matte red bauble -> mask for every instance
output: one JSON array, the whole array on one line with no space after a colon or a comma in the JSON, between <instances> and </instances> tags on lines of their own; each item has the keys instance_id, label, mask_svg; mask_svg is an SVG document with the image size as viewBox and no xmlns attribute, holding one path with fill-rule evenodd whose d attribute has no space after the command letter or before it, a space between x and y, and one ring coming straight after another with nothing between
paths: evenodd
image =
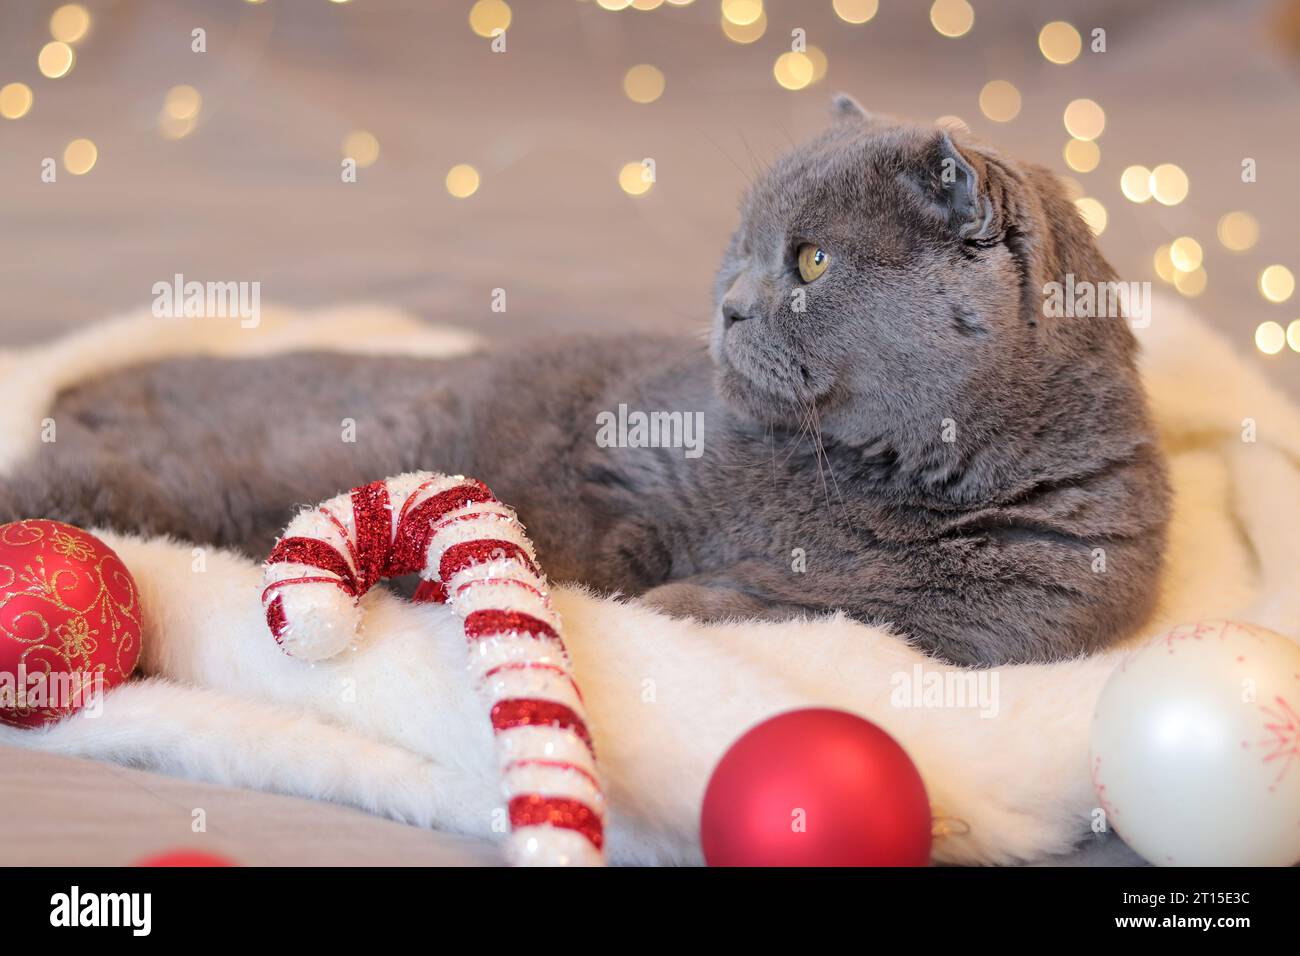
<instances>
[{"instance_id":1,"label":"matte red bauble","mask_svg":"<svg viewBox=\"0 0 1300 956\"><path fill-rule=\"evenodd\" d=\"M724 755L710 779L703 802L700 843L710 866L922 866L928 864L931 844L931 809L920 774L902 747L875 724L850 713L831 709L804 709L778 715L748 730Z\"/></svg>"},{"instance_id":2,"label":"matte red bauble","mask_svg":"<svg viewBox=\"0 0 1300 956\"><path fill-rule=\"evenodd\" d=\"M0 525L0 721L17 726L36 726L55 721L87 704L92 695L119 685L131 675L140 652L140 611L136 584L116 553L99 539L73 526L50 520L34 519Z\"/></svg>"}]
</instances>

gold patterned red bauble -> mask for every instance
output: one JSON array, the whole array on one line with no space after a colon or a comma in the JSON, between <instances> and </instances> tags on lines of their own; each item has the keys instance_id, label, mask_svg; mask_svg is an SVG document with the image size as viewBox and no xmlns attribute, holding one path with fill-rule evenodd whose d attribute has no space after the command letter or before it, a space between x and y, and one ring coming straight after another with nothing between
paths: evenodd
<instances>
[{"instance_id":1,"label":"gold patterned red bauble","mask_svg":"<svg viewBox=\"0 0 1300 956\"><path fill-rule=\"evenodd\" d=\"M71 525L44 519L32 519L0 525L0 722L25 727L43 726L84 707L94 709L103 692L125 681L134 670L141 648L140 608L136 584L116 553L101 540Z\"/></svg>"}]
</instances>

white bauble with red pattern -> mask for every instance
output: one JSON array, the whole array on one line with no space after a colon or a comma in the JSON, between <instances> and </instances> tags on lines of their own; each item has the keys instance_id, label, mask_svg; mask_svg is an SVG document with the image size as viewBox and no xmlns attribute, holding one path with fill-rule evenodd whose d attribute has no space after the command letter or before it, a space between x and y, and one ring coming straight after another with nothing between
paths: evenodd
<instances>
[{"instance_id":1,"label":"white bauble with red pattern","mask_svg":"<svg viewBox=\"0 0 1300 956\"><path fill-rule=\"evenodd\" d=\"M1180 625L1156 637L1125 659L1112 675L1099 698L1092 728L1092 775L1101 808L1109 825L1135 850L1155 865L1290 865L1300 862L1300 645L1275 632L1247 623L1213 620Z\"/></svg>"}]
</instances>

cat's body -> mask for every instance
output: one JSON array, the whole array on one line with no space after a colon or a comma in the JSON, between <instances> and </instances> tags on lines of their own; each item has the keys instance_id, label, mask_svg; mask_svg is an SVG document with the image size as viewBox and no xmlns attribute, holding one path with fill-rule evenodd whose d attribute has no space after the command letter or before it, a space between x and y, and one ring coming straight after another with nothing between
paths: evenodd
<instances>
[{"instance_id":1,"label":"cat's body","mask_svg":"<svg viewBox=\"0 0 1300 956\"><path fill-rule=\"evenodd\" d=\"M719 277L719 307L711 356L691 342L643 337L514 345L495 354L444 362L314 355L236 361L178 359L119 373L62 394L53 412L59 435L6 483L2 517L41 516L179 536L264 553L295 508L376 478L417 468L472 474L520 511L550 576L646 598L680 615L766 617L841 609L860 619L891 623L921 646L950 661L983 665L1074 656L1123 637L1142 621L1154 597L1168 507L1166 486L1132 359L1133 341L1122 319L1070 324L1042 319L1041 283L1068 272L1103 283L1113 277L1071 207L1044 177L984 153L958 152L946 136L853 117L776 167L754 192ZM597 439L601 418L620 407L703 417L699 457L682 448L613 447ZM790 254L811 239L827 250L831 268L809 282L790 272ZM958 194L929 180L950 155L958 159Z\"/></svg>"}]
</instances>

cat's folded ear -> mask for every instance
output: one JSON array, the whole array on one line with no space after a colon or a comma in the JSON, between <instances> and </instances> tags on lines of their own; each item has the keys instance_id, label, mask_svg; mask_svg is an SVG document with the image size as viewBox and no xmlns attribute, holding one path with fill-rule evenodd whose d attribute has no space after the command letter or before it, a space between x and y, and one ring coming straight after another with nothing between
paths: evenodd
<instances>
[{"instance_id":1,"label":"cat's folded ear","mask_svg":"<svg viewBox=\"0 0 1300 956\"><path fill-rule=\"evenodd\" d=\"M839 121L851 121L868 122L873 119L872 115L866 111L854 97L847 93L840 92L833 97L831 105L832 116Z\"/></svg>"},{"instance_id":2,"label":"cat's folded ear","mask_svg":"<svg viewBox=\"0 0 1300 956\"><path fill-rule=\"evenodd\" d=\"M926 205L926 212L945 221L959 238L975 241L993 241L1003 234L1013 214L1009 201L1014 174L995 157L973 146L958 146L948 131L943 130L930 135L905 169L904 176Z\"/></svg>"}]
</instances>

